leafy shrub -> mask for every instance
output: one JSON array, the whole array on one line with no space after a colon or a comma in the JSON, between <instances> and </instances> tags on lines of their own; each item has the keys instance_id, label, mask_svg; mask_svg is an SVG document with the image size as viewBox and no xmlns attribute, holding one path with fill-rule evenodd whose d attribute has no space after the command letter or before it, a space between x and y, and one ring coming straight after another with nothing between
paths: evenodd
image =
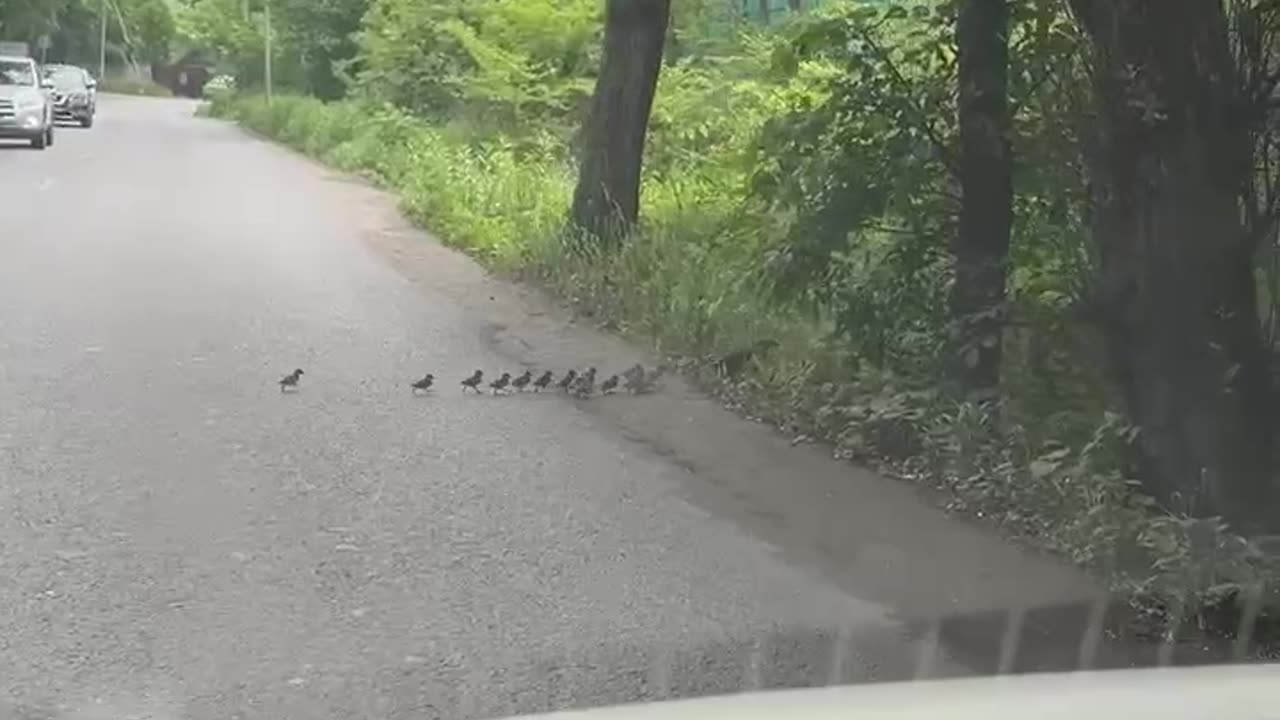
<instances>
[{"instance_id":1,"label":"leafy shrub","mask_svg":"<svg viewBox=\"0 0 1280 720\"><path fill-rule=\"evenodd\" d=\"M203 94L204 98L213 102L225 102L229 101L236 91L236 85L234 77L223 74L211 78L205 85L203 89Z\"/></svg>"},{"instance_id":2,"label":"leafy shrub","mask_svg":"<svg viewBox=\"0 0 1280 720\"><path fill-rule=\"evenodd\" d=\"M439 119L465 113L471 121L517 133L528 124L564 119L579 108L591 89L590 78L598 59L599 6L594 0L559 2L551 0L451 0L426 4L409 0L373 0L358 37L362 56L355 86L366 99L391 103L423 116Z\"/></svg>"}]
</instances>

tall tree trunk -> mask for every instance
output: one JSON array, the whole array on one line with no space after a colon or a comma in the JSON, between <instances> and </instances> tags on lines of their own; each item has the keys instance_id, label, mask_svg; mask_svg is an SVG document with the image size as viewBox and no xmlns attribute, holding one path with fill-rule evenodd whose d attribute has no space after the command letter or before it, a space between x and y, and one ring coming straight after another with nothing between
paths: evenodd
<instances>
[{"instance_id":1,"label":"tall tree trunk","mask_svg":"<svg viewBox=\"0 0 1280 720\"><path fill-rule=\"evenodd\" d=\"M798 12L802 10L802 0L788 0L788 8L790 12L794 13Z\"/></svg>"},{"instance_id":2,"label":"tall tree trunk","mask_svg":"<svg viewBox=\"0 0 1280 720\"><path fill-rule=\"evenodd\" d=\"M954 380L966 394L991 395L998 386L1013 198L1008 95L1008 9L1006 0L961 0L956 29L959 84L958 119L960 138L959 176L962 198L958 233L954 241L955 277L949 300L954 332Z\"/></svg>"},{"instance_id":3,"label":"tall tree trunk","mask_svg":"<svg viewBox=\"0 0 1280 720\"><path fill-rule=\"evenodd\" d=\"M1217 0L1071 0L1094 46L1096 126L1088 154L1096 198L1092 232L1100 254L1100 278L1096 302L1116 377L1139 429L1140 476L1148 490L1172 509L1197 516L1223 515L1243 530L1276 525L1278 519L1271 507L1269 386L1251 262L1256 243L1242 227L1241 196L1252 171L1249 121L1241 113L1239 75L1230 52L1224 8Z\"/></svg>"},{"instance_id":4,"label":"tall tree trunk","mask_svg":"<svg viewBox=\"0 0 1280 720\"><path fill-rule=\"evenodd\" d=\"M771 18L771 0L758 0L758 10L762 24L769 25Z\"/></svg>"},{"instance_id":5,"label":"tall tree trunk","mask_svg":"<svg viewBox=\"0 0 1280 720\"><path fill-rule=\"evenodd\" d=\"M571 218L577 226L601 238L616 238L637 220L643 153L649 119L661 65L664 43L670 16L670 0L607 0L603 57L584 131L579 177L573 200Z\"/></svg>"}]
</instances>

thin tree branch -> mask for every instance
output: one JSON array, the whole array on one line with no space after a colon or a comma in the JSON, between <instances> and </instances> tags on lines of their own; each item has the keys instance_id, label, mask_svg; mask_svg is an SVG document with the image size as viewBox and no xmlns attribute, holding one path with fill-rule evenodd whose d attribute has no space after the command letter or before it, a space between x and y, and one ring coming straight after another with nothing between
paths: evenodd
<instances>
[{"instance_id":1,"label":"thin tree branch","mask_svg":"<svg viewBox=\"0 0 1280 720\"><path fill-rule=\"evenodd\" d=\"M909 109L917 116L916 122L934 147L944 165L952 175L958 175L958 165L950 148L939 136L936 129L927 112L908 100ZM914 89L901 73L889 55L874 39L865 29L859 29L859 33L871 49L876 53L889 69L893 81L898 85L899 89L908 91L908 95Z\"/></svg>"}]
</instances>

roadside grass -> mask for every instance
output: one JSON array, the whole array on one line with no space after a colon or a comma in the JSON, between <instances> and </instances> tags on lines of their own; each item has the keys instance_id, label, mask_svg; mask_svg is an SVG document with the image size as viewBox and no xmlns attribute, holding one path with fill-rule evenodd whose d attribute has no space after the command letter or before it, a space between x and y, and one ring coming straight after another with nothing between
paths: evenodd
<instances>
[{"instance_id":1,"label":"roadside grass","mask_svg":"<svg viewBox=\"0 0 1280 720\"><path fill-rule=\"evenodd\" d=\"M893 475L946 491L953 510L995 525L1013 537L1051 551L1097 575L1130 604L1135 632L1227 639L1244 626L1253 637L1250 653L1273 654L1280 637L1280 562L1257 541L1239 537L1221 522L1172 516L1158 509L1123 472L1125 448L1137 435L1120 417L1099 410L1046 412L1017 396L999 408L951 401L929 377L904 377L848 363L857 353L834 335L831 320L780 302L759 271L771 220L736 201L741 178L719 168L646 178L643 225L615 252L602 253L563 230L574 181L574 170L555 146L543 151L497 137L481 139L428 123L391 107L278 95L270 106L259 96L224 93L207 106L208 114L232 120L344 170L365 176L397 193L405 213L451 246L464 250L496 270L535 280L603 326L649 344L732 407L798 437L828 442L838 457L869 464ZM728 381L717 373L715 359L765 338L779 341L778 348L739 377Z\"/></svg>"}]
</instances>

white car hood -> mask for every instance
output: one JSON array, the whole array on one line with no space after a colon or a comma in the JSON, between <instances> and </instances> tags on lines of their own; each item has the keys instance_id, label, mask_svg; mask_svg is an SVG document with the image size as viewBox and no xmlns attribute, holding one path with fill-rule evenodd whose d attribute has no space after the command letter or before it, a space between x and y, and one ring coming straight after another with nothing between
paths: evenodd
<instances>
[{"instance_id":1,"label":"white car hood","mask_svg":"<svg viewBox=\"0 0 1280 720\"><path fill-rule=\"evenodd\" d=\"M907 682L765 692L524 716L520 720L806 720L864 719L923 720L994 720L1035 718L1039 720L1101 720L1113 718L1129 720L1138 714L1169 720L1224 720L1280 717L1273 707L1280 688L1280 664L1025 675L959 680Z\"/></svg>"}]
</instances>

